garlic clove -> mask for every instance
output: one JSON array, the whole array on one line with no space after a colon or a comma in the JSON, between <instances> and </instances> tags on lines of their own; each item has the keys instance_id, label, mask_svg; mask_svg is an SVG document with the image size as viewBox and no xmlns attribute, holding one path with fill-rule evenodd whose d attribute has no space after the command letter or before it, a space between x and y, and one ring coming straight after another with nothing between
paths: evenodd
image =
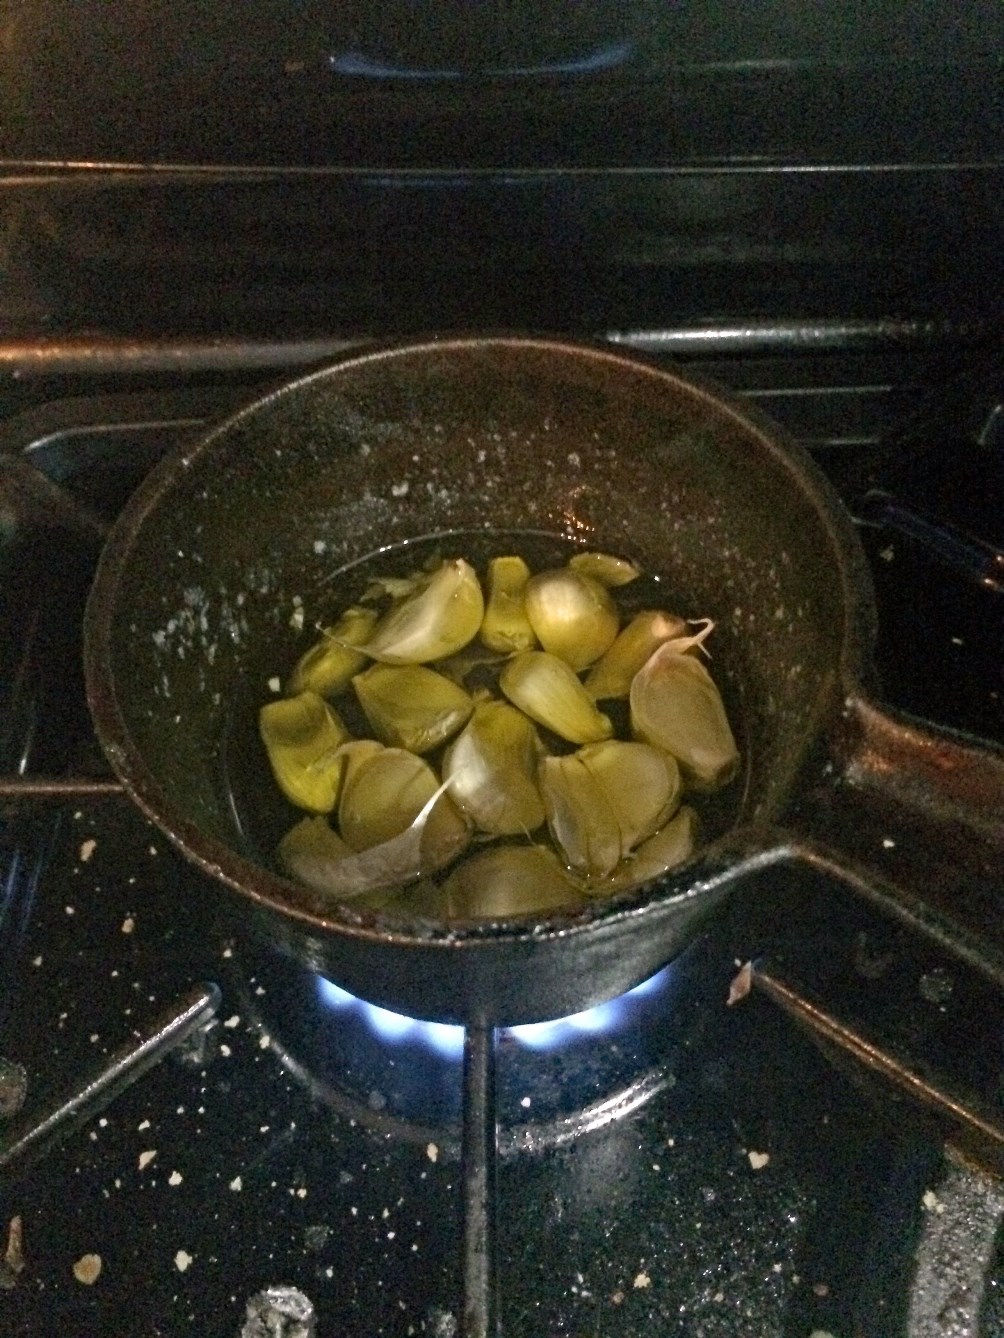
<instances>
[{"instance_id":1,"label":"garlic clove","mask_svg":"<svg viewBox=\"0 0 1004 1338\"><path fill-rule=\"evenodd\" d=\"M500 676L499 685L507 698L533 720L570 742L579 744L608 738L614 733L611 721L600 712L567 662L547 652L531 650L519 653L506 664Z\"/></svg>"},{"instance_id":2,"label":"garlic clove","mask_svg":"<svg viewBox=\"0 0 1004 1338\"><path fill-rule=\"evenodd\" d=\"M619 824L602 788L577 754L549 758L542 759L537 773L551 836L563 853L570 868L583 875L602 876L610 873L621 859L621 837Z\"/></svg>"},{"instance_id":3,"label":"garlic clove","mask_svg":"<svg viewBox=\"0 0 1004 1338\"><path fill-rule=\"evenodd\" d=\"M335 807L340 789L344 762L337 754L338 747L349 738L347 729L335 710L320 695L307 691L292 697L275 700L262 706L259 712L259 731L276 781L285 796L296 806L314 813L328 813Z\"/></svg>"},{"instance_id":4,"label":"garlic clove","mask_svg":"<svg viewBox=\"0 0 1004 1338\"><path fill-rule=\"evenodd\" d=\"M656 650L636 676L630 690L631 733L637 738L665 750L677 759L686 784L694 789L709 790L721 787L735 776L739 765L738 751L720 694L705 666L696 656L676 651L674 642L668 642Z\"/></svg>"},{"instance_id":5,"label":"garlic clove","mask_svg":"<svg viewBox=\"0 0 1004 1338\"><path fill-rule=\"evenodd\" d=\"M660 645L686 633L687 624L683 619L657 610L645 610L635 615L621 631L605 653L590 669L584 681L587 693L595 700L626 698L635 675Z\"/></svg>"},{"instance_id":6,"label":"garlic clove","mask_svg":"<svg viewBox=\"0 0 1004 1338\"><path fill-rule=\"evenodd\" d=\"M361 762L342 790L338 813L340 834L353 851L361 851L382 845L405 832L441 788L436 774L424 760L403 749L384 748ZM440 793L421 834L421 860L413 873L430 873L445 866L465 848L470 838L468 824L446 793Z\"/></svg>"},{"instance_id":7,"label":"garlic clove","mask_svg":"<svg viewBox=\"0 0 1004 1338\"><path fill-rule=\"evenodd\" d=\"M357 698L374 733L385 744L420 754L431 752L459 731L470 717L474 706L473 699L463 688L443 675L422 665L392 666L378 663L351 679Z\"/></svg>"},{"instance_id":8,"label":"garlic clove","mask_svg":"<svg viewBox=\"0 0 1004 1338\"><path fill-rule=\"evenodd\" d=\"M576 754L600 788L620 830L622 857L664 825L679 805L683 787L678 764L668 753L644 743L613 740L584 746Z\"/></svg>"},{"instance_id":9,"label":"garlic clove","mask_svg":"<svg viewBox=\"0 0 1004 1338\"><path fill-rule=\"evenodd\" d=\"M613 642L619 629L619 614L615 603L606 587L596 580L566 567L539 573L529 579L526 589L525 607L530 626L544 650L564 660L577 672L585 669L603 654Z\"/></svg>"},{"instance_id":10,"label":"garlic clove","mask_svg":"<svg viewBox=\"0 0 1004 1338\"><path fill-rule=\"evenodd\" d=\"M376 610L350 606L335 624L322 632L322 639L309 649L299 660L291 673L285 689L287 695L295 695L307 689L327 697L333 697L347 687L352 677L366 666L367 656L354 648L367 641L377 621Z\"/></svg>"},{"instance_id":11,"label":"garlic clove","mask_svg":"<svg viewBox=\"0 0 1004 1338\"><path fill-rule=\"evenodd\" d=\"M567 876L554 852L535 846L503 846L486 850L470 857L449 874L440 890L446 904L446 914L453 919L502 919L513 916L525 916L558 909L572 909L584 902L583 894Z\"/></svg>"},{"instance_id":12,"label":"garlic clove","mask_svg":"<svg viewBox=\"0 0 1004 1338\"><path fill-rule=\"evenodd\" d=\"M492 650L508 653L529 649L536 645L536 639L525 610L525 594L531 571L525 561L517 556L502 556L491 560L488 565L487 576L488 596L480 632L481 641Z\"/></svg>"},{"instance_id":13,"label":"garlic clove","mask_svg":"<svg viewBox=\"0 0 1004 1338\"><path fill-rule=\"evenodd\" d=\"M683 805L666 825L652 835L618 865L607 878L588 880L583 889L591 896L601 896L653 881L684 862L692 856L696 847L699 829L698 815L691 806Z\"/></svg>"},{"instance_id":14,"label":"garlic clove","mask_svg":"<svg viewBox=\"0 0 1004 1338\"><path fill-rule=\"evenodd\" d=\"M420 589L414 591L387 612L377 625L372 636L362 648L370 658L389 664L421 664L455 654L478 634L484 612L484 600L475 570L463 558L444 562Z\"/></svg>"},{"instance_id":15,"label":"garlic clove","mask_svg":"<svg viewBox=\"0 0 1004 1338\"><path fill-rule=\"evenodd\" d=\"M629 560L606 553L594 551L583 551L572 556L567 563L569 569L598 581L604 586L614 588L628 584L640 576L642 570Z\"/></svg>"},{"instance_id":16,"label":"garlic clove","mask_svg":"<svg viewBox=\"0 0 1004 1338\"><path fill-rule=\"evenodd\" d=\"M545 813L536 778L540 744L533 722L515 707L505 702L487 701L477 705L468 724L448 748L443 758L443 777L450 782L450 797L479 830L495 835L529 834L544 823Z\"/></svg>"}]
</instances>

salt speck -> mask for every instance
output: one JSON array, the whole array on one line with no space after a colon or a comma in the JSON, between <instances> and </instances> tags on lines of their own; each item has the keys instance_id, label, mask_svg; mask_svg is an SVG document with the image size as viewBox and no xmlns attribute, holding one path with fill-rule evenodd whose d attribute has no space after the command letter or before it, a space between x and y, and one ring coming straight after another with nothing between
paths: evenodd
<instances>
[{"instance_id":1,"label":"salt speck","mask_svg":"<svg viewBox=\"0 0 1004 1338\"><path fill-rule=\"evenodd\" d=\"M180 1272L185 1272L189 1267L193 1261L193 1257L184 1250L179 1250L176 1254L174 1260L175 1265Z\"/></svg>"},{"instance_id":2,"label":"salt speck","mask_svg":"<svg viewBox=\"0 0 1004 1338\"><path fill-rule=\"evenodd\" d=\"M944 1213L945 1209L945 1205L937 1196L933 1190L928 1189L924 1194L922 1198L923 1207L928 1211L940 1214Z\"/></svg>"},{"instance_id":3,"label":"salt speck","mask_svg":"<svg viewBox=\"0 0 1004 1338\"><path fill-rule=\"evenodd\" d=\"M525 1108L529 1108L531 1104L531 1098L528 1096L524 1096L520 1102L521 1107Z\"/></svg>"},{"instance_id":4,"label":"salt speck","mask_svg":"<svg viewBox=\"0 0 1004 1338\"><path fill-rule=\"evenodd\" d=\"M277 694L281 691L281 680L278 676L274 676L268 679L267 686L272 693Z\"/></svg>"},{"instance_id":5,"label":"salt speck","mask_svg":"<svg viewBox=\"0 0 1004 1338\"><path fill-rule=\"evenodd\" d=\"M270 1042L270 1038L267 1034L263 1034L259 1040L259 1048L263 1050L269 1048Z\"/></svg>"},{"instance_id":6,"label":"salt speck","mask_svg":"<svg viewBox=\"0 0 1004 1338\"><path fill-rule=\"evenodd\" d=\"M410 483L405 481L391 486L391 492L392 496L397 497L406 497L410 489Z\"/></svg>"},{"instance_id":7,"label":"salt speck","mask_svg":"<svg viewBox=\"0 0 1004 1338\"><path fill-rule=\"evenodd\" d=\"M138 1168L141 1170L145 1169L155 1158L157 1154L157 1150L148 1150L140 1153L138 1160Z\"/></svg>"},{"instance_id":8,"label":"salt speck","mask_svg":"<svg viewBox=\"0 0 1004 1338\"><path fill-rule=\"evenodd\" d=\"M242 1177L238 1175L229 1183L229 1187L232 1191L239 1192L242 1190L243 1186L242 1181Z\"/></svg>"},{"instance_id":9,"label":"salt speck","mask_svg":"<svg viewBox=\"0 0 1004 1338\"><path fill-rule=\"evenodd\" d=\"M80 846L79 855L80 862L85 863L90 860L96 848L97 842L95 839L91 838L84 841Z\"/></svg>"},{"instance_id":10,"label":"salt speck","mask_svg":"<svg viewBox=\"0 0 1004 1338\"><path fill-rule=\"evenodd\" d=\"M238 1026L240 1021L240 1015L235 1014L224 1020L223 1025L224 1027L232 1029Z\"/></svg>"},{"instance_id":11,"label":"salt speck","mask_svg":"<svg viewBox=\"0 0 1004 1338\"><path fill-rule=\"evenodd\" d=\"M895 848L896 843L894 839L886 837L882 841L883 848L888 849Z\"/></svg>"},{"instance_id":12,"label":"salt speck","mask_svg":"<svg viewBox=\"0 0 1004 1338\"><path fill-rule=\"evenodd\" d=\"M150 1128L150 1119L144 1119L137 1127L138 1131L142 1131L146 1129Z\"/></svg>"},{"instance_id":13,"label":"salt speck","mask_svg":"<svg viewBox=\"0 0 1004 1338\"><path fill-rule=\"evenodd\" d=\"M633 1281L633 1288L638 1289L647 1288L651 1286L651 1278L646 1272L642 1271L637 1274Z\"/></svg>"},{"instance_id":14,"label":"salt speck","mask_svg":"<svg viewBox=\"0 0 1004 1338\"><path fill-rule=\"evenodd\" d=\"M752 1169L757 1170L761 1169L769 1163L770 1157L768 1153L752 1151L748 1152L748 1159Z\"/></svg>"},{"instance_id":15,"label":"salt speck","mask_svg":"<svg viewBox=\"0 0 1004 1338\"><path fill-rule=\"evenodd\" d=\"M429 1160L434 1163L438 1160L439 1151L438 1147L435 1143L431 1142L426 1146L426 1154Z\"/></svg>"},{"instance_id":16,"label":"salt speck","mask_svg":"<svg viewBox=\"0 0 1004 1338\"><path fill-rule=\"evenodd\" d=\"M316 555L321 555L326 551L327 545L325 540L321 539L313 540L313 550Z\"/></svg>"},{"instance_id":17,"label":"salt speck","mask_svg":"<svg viewBox=\"0 0 1004 1338\"><path fill-rule=\"evenodd\" d=\"M289 621L289 626L297 631L302 630L305 622L305 614L302 606L297 605L294 609Z\"/></svg>"},{"instance_id":18,"label":"salt speck","mask_svg":"<svg viewBox=\"0 0 1004 1338\"><path fill-rule=\"evenodd\" d=\"M130 934L134 931L135 925L135 919L131 916L127 916L123 921L121 927L121 932L124 934Z\"/></svg>"}]
</instances>

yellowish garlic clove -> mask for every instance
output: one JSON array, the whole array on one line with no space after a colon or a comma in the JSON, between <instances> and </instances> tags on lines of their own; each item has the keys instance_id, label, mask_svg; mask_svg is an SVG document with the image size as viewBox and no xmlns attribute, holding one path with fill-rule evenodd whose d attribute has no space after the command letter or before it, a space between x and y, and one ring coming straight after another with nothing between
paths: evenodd
<instances>
[{"instance_id":1,"label":"yellowish garlic clove","mask_svg":"<svg viewBox=\"0 0 1004 1338\"><path fill-rule=\"evenodd\" d=\"M591 896L600 896L653 881L690 858L696 847L699 829L698 815L693 808L683 805L666 825L652 835L614 869L609 877L587 881L583 889Z\"/></svg>"},{"instance_id":2,"label":"yellowish garlic clove","mask_svg":"<svg viewBox=\"0 0 1004 1338\"><path fill-rule=\"evenodd\" d=\"M584 551L571 556L567 565L571 570L599 581L604 586L614 588L628 584L640 576L642 570L629 560L606 553L594 551Z\"/></svg>"},{"instance_id":3,"label":"yellowish garlic clove","mask_svg":"<svg viewBox=\"0 0 1004 1338\"><path fill-rule=\"evenodd\" d=\"M431 752L459 731L470 718L474 706L473 699L462 687L443 675L422 665L391 666L379 663L353 678L352 683L364 713L378 739L386 744L420 754Z\"/></svg>"},{"instance_id":4,"label":"yellowish garlic clove","mask_svg":"<svg viewBox=\"0 0 1004 1338\"><path fill-rule=\"evenodd\" d=\"M525 595L531 572L525 561L517 556L502 556L491 560L488 565L487 576L488 596L480 633L481 640L494 651L509 653L530 649L536 645L536 639L525 610Z\"/></svg>"},{"instance_id":5,"label":"yellowish garlic clove","mask_svg":"<svg viewBox=\"0 0 1004 1338\"><path fill-rule=\"evenodd\" d=\"M292 671L285 689L287 695L295 695L307 689L322 696L333 697L347 687L352 677L367 665L367 655L353 648L365 643L369 638L378 619L377 611L355 606L346 610L337 623L322 632L322 638L303 655Z\"/></svg>"},{"instance_id":6,"label":"yellowish garlic clove","mask_svg":"<svg viewBox=\"0 0 1004 1338\"><path fill-rule=\"evenodd\" d=\"M544 650L561 658L577 672L583 670L604 654L617 636L619 621L617 606L606 587L596 580L566 567L539 573L528 580L524 605L530 626Z\"/></svg>"},{"instance_id":7,"label":"yellowish garlic clove","mask_svg":"<svg viewBox=\"0 0 1004 1338\"><path fill-rule=\"evenodd\" d=\"M386 745L374 739L351 739L340 745L336 752L336 757L343 759L344 769L342 780L343 788L347 785L354 774L362 764L376 753L383 751Z\"/></svg>"},{"instance_id":8,"label":"yellowish garlic clove","mask_svg":"<svg viewBox=\"0 0 1004 1338\"><path fill-rule=\"evenodd\" d=\"M720 694L704 664L694 655L676 651L674 642L668 642L656 650L636 676L630 689L630 714L632 735L673 755L678 761L685 783L694 789L709 790L719 788L733 778L739 767L738 751Z\"/></svg>"},{"instance_id":9,"label":"yellowish garlic clove","mask_svg":"<svg viewBox=\"0 0 1004 1338\"><path fill-rule=\"evenodd\" d=\"M621 859L622 849L619 823L602 788L577 754L544 758L539 765L538 778L550 833L571 868L580 874L601 877L611 872Z\"/></svg>"},{"instance_id":10,"label":"yellowish garlic clove","mask_svg":"<svg viewBox=\"0 0 1004 1338\"><path fill-rule=\"evenodd\" d=\"M420 589L414 591L391 609L380 621L363 649L370 658L389 664L422 664L455 654L478 634L483 618L484 600L475 570L463 558L444 562Z\"/></svg>"},{"instance_id":11,"label":"yellowish garlic clove","mask_svg":"<svg viewBox=\"0 0 1004 1338\"><path fill-rule=\"evenodd\" d=\"M620 632L606 652L591 668L584 681L585 690L595 700L626 698L635 675L659 646L685 634L687 625L683 619L657 610L644 610L635 615Z\"/></svg>"},{"instance_id":12,"label":"yellowish garlic clove","mask_svg":"<svg viewBox=\"0 0 1004 1338\"><path fill-rule=\"evenodd\" d=\"M540 743L532 721L522 712L506 702L488 701L476 705L471 719L462 732L448 747L443 760L443 778L450 781L450 797L479 830L495 835L511 835L531 832L542 825L545 815L536 777Z\"/></svg>"},{"instance_id":13,"label":"yellowish garlic clove","mask_svg":"<svg viewBox=\"0 0 1004 1338\"><path fill-rule=\"evenodd\" d=\"M285 796L296 806L317 814L330 812L338 800L344 762L337 754L338 747L349 738L348 731L335 710L320 695L307 691L290 698L277 699L264 705L259 711L259 731L276 781Z\"/></svg>"},{"instance_id":14,"label":"yellowish garlic clove","mask_svg":"<svg viewBox=\"0 0 1004 1338\"><path fill-rule=\"evenodd\" d=\"M435 772L424 760L403 749L385 747L360 763L348 783L343 786L339 807L339 828L343 838L353 850L361 851L384 844L406 831L441 788ZM468 824L446 793L440 793L421 833L420 865L413 872L427 874L444 867L466 847L470 838Z\"/></svg>"},{"instance_id":15,"label":"yellowish garlic clove","mask_svg":"<svg viewBox=\"0 0 1004 1338\"><path fill-rule=\"evenodd\" d=\"M679 806L682 789L682 782L677 761L668 753L644 743L622 741L613 739L582 747L576 755L598 784L619 827L622 857L664 825Z\"/></svg>"},{"instance_id":16,"label":"yellowish garlic clove","mask_svg":"<svg viewBox=\"0 0 1004 1338\"><path fill-rule=\"evenodd\" d=\"M505 846L491 848L470 857L449 874L441 889L447 917L457 919L500 919L537 914L558 909L572 909L584 903L583 894L567 876L554 852L535 846Z\"/></svg>"},{"instance_id":17,"label":"yellowish garlic clove","mask_svg":"<svg viewBox=\"0 0 1004 1338\"><path fill-rule=\"evenodd\" d=\"M599 711L569 664L560 658L547 652L531 650L519 653L506 664L500 676L499 685L506 697L533 720L570 742L581 744L611 737L613 730L612 722Z\"/></svg>"}]
</instances>

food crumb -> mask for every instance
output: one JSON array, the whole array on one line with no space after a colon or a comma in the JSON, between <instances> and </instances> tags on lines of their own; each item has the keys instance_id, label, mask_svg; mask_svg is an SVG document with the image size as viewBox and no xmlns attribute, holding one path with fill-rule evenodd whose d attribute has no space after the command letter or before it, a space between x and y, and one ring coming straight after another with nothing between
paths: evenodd
<instances>
[{"instance_id":1,"label":"food crumb","mask_svg":"<svg viewBox=\"0 0 1004 1338\"><path fill-rule=\"evenodd\" d=\"M426 1154L429 1160L434 1163L438 1160L439 1151L438 1147L434 1142L430 1142L426 1148Z\"/></svg>"},{"instance_id":2,"label":"food crumb","mask_svg":"<svg viewBox=\"0 0 1004 1338\"><path fill-rule=\"evenodd\" d=\"M124 934L130 934L134 931L135 925L135 919L131 916L127 916L123 921L121 927L121 932Z\"/></svg>"},{"instance_id":3,"label":"food crumb","mask_svg":"<svg viewBox=\"0 0 1004 1338\"><path fill-rule=\"evenodd\" d=\"M240 1021L240 1015L235 1014L223 1021L223 1026L229 1029L237 1027Z\"/></svg>"},{"instance_id":4,"label":"food crumb","mask_svg":"<svg viewBox=\"0 0 1004 1338\"><path fill-rule=\"evenodd\" d=\"M651 1278L646 1272L642 1271L637 1274L633 1281L633 1288L638 1289L647 1288L651 1286Z\"/></svg>"},{"instance_id":5,"label":"food crumb","mask_svg":"<svg viewBox=\"0 0 1004 1338\"><path fill-rule=\"evenodd\" d=\"M395 497L406 497L410 489L410 483L405 481L391 486L391 494Z\"/></svg>"},{"instance_id":6,"label":"food crumb","mask_svg":"<svg viewBox=\"0 0 1004 1338\"><path fill-rule=\"evenodd\" d=\"M138 1168L141 1170L145 1169L155 1158L157 1154L156 1150L148 1150L140 1153L138 1160Z\"/></svg>"},{"instance_id":7,"label":"food crumb","mask_svg":"<svg viewBox=\"0 0 1004 1338\"><path fill-rule=\"evenodd\" d=\"M278 676L274 676L268 679L267 686L272 693L277 694L281 691L281 681Z\"/></svg>"},{"instance_id":8,"label":"food crumb","mask_svg":"<svg viewBox=\"0 0 1004 1338\"><path fill-rule=\"evenodd\" d=\"M891 562L894 557L894 548L890 545L884 549L879 550L879 555L885 562Z\"/></svg>"},{"instance_id":9,"label":"food crumb","mask_svg":"<svg viewBox=\"0 0 1004 1338\"><path fill-rule=\"evenodd\" d=\"M624 1292L619 1290L612 1294L611 1300L614 1305L620 1305L624 1299Z\"/></svg>"},{"instance_id":10,"label":"food crumb","mask_svg":"<svg viewBox=\"0 0 1004 1338\"><path fill-rule=\"evenodd\" d=\"M722 1291L718 1291L713 1295L712 1300L717 1303L722 1303L724 1300L724 1294Z\"/></svg>"},{"instance_id":11,"label":"food crumb","mask_svg":"<svg viewBox=\"0 0 1004 1338\"><path fill-rule=\"evenodd\" d=\"M894 839L887 837L882 839L882 848L889 849L895 848L896 843Z\"/></svg>"},{"instance_id":12,"label":"food crumb","mask_svg":"<svg viewBox=\"0 0 1004 1338\"><path fill-rule=\"evenodd\" d=\"M98 842L92 837L82 842L79 852L79 858L80 862L85 863L91 859Z\"/></svg>"},{"instance_id":13,"label":"food crumb","mask_svg":"<svg viewBox=\"0 0 1004 1338\"><path fill-rule=\"evenodd\" d=\"M230 1190L237 1192L242 1191L242 1179L240 1175L237 1175L229 1184Z\"/></svg>"},{"instance_id":14,"label":"food crumb","mask_svg":"<svg viewBox=\"0 0 1004 1338\"><path fill-rule=\"evenodd\" d=\"M181 1173L174 1169L171 1173L168 1179L169 1185L176 1186L182 1183L183 1177Z\"/></svg>"},{"instance_id":15,"label":"food crumb","mask_svg":"<svg viewBox=\"0 0 1004 1338\"><path fill-rule=\"evenodd\" d=\"M757 1170L761 1169L769 1163L770 1158L769 1154L764 1152L750 1151L748 1154L748 1159L752 1169Z\"/></svg>"},{"instance_id":16,"label":"food crumb","mask_svg":"<svg viewBox=\"0 0 1004 1338\"><path fill-rule=\"evenodd\" d=\"M179 1250L176 1254L174 1260L175 1265L180 1272L185 1272L193 1261L193 1257L184 1250Z\"/></svg>"},{"instance_id":17,"label":"food crumb","mask_svg":"<svg viewBox=\"0 0 1004 1338\"><path fill-rule=\"evenodd\" d=\"M941 1214L945 1212L945 1205L937 1196L933 1190L927 1189L922 1198L922 1203L924 1208L929 1211Z\"/></svg>"},{"instance_id":18,"label":"food crumb","mask_svg":"<svg viewBox=\"0 0 1004 1338\"><path fill-rule=\"evenodd\" d=\"M77 1281L84 1285L93 1285L97 1280L102 1270L102 1260L99 1254L89 1253L84 1255L73 1264L73 1274Z\"/></svg>"},{"instance_id":19,"label":"food crumb","mask_svg":"<svg viewBox=\"0 0 1004 1338\"><path fill-rule=\"evenodd\" d=\"M812 1289L813 1294L819 1298L823 1298L829 1295L830 1290L828 1284L819 1282L813 1284Z\"/></svg>"}]
</instances>

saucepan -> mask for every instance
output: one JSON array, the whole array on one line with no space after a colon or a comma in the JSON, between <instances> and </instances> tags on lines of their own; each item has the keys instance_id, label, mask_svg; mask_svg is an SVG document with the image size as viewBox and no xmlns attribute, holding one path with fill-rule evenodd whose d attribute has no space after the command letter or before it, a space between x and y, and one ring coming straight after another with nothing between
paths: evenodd
<instances>
[{"instance_id":1,"label":"saucepan","mask_svg":"<svg viewBox=\"0 0 1004 1338\"><path fill-rule=\"evenodd\" d=\"M270 393L156 467L126 506L101 557L85 620L87 694L100 742L133 800L208 877L179 888L178 916L191 896L228 898L243 926L354 993L402 1013L438 1021L513 1024L571 1013L626 991L673 958L720 910L778 866L811 865L937 937L1004 982L1000 919L1004 898L1004 757L999 748L896 715L879 704L869 665L876 621L870 577L849 516L811 459L779 430L721 392L609 348L536 337L446 337L365 349ZM452 923L324 899L285 877L276 863L269 821L256 819L256 794L271 783L257 736L257 709L336 606L347 575L380 554L407 570L410 553L437 544L445 556L511 551L523 536L529 544L573 543L627 557L658 578L679 613L714 619L713 666L737 734L742 763L693 858L649 884L534 916Z\"/></svg>"}]
</instances>

